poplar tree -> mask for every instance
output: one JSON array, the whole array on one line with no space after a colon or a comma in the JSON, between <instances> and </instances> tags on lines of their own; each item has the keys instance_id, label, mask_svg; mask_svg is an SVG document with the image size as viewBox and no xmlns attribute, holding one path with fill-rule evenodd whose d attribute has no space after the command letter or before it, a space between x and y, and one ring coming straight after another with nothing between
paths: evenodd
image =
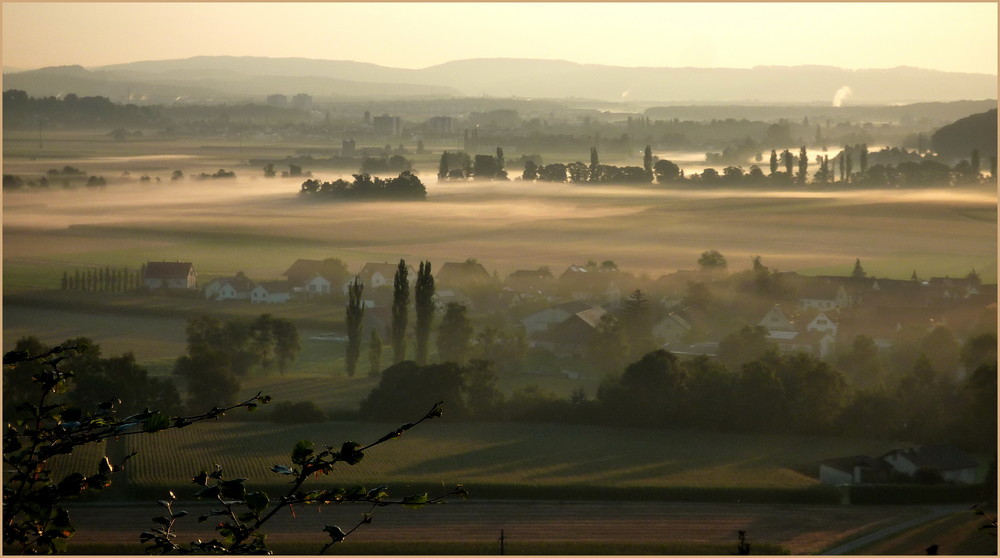
<instances>
[{"instance_id":1,"label":"poplar tree","mask_svg":"<svg viewBox=\"0 0 1000 558\"><path fill-rule=\"evenodd\" d=\"M348 341L345 358L347 375L352 378L355 374L360 352L364 313L365 309L362 300L363 284L356 275L353 282L349 285L345 319L347 330Z\"/></svg>"},{"instance_id":2,"label":"poplar tree","mask_svg":"<svg viewBox=\"0 0 1000 558\"><path fill-rule=\"evenodd\" d=\"M405 337L408 317L409 293L408 273L405 260L401 259L394 277L394 289L392 311L391 333L392 337L391 341L393 352L394 363L405 361L406 341Z\"/></svg>"},{"instance_id":3,"label":"poplar tree","mask_svg":"<svg viewBox=\"0 0 1000 558\"><path fill-rule=\"evenodd\" d=\"M770 156L770 174L773 174L777 172L779 167L778 160L777 151L772 149Z\"/></svg>"},{"instance_id":4,"label":"poplar tree","mask_svg":"<svg viewBox=\"0 0 1000 558\"><path fill-rule=\"evenodd\" d=\"M799 174L798 179L801 184L805 184L807 177L808 160L806 147L802 146L800 149L799 162Z\"/></svg>"},{"instance_id":5,"label":"poplar tree","mask_svg":"<svg viewBox=\"0 0 1000 558\"><path fill-rule=\"evenodd\" d=\"M427 363L428 342L433 319L434 305L433 299L435 291L434 278L431 272L431 262L420 262L415 288L416 332L416 360L418 364L423 365Z\"/></svg>"},{"instance_id":6,"label":"poplar tree","mask_svg":"<svg viewBox=\"0 0 1000 558\"><path fill-rule=\"evenodd\" d=\"M449 171L448 166L448 151L443 151L439 164L438 177L440 179L447 179Z\"/></svg>"},{"instance_id":7,"label":"poplar tree","mask_svg":"<svg viewBox=\"0 0 1000 558\"><path fill-rule=\"evenodd\" d=\"M644 152L644 169L651 181L653 174L653 158L651 149L651 145L646 145Z\"/></svg>"}]
</instances>

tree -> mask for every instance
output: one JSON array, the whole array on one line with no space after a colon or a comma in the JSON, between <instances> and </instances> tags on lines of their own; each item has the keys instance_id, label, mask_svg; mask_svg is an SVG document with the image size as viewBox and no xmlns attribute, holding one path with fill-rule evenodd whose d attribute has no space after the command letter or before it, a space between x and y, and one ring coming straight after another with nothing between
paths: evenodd
<instances>
[{"instance_id":1,"label":"tree","mask_svg":"<svg viewBox=\"0 0 1000 558\"><path fill-rule=\"evenodd\" d=\"M727 262L724 256L715 249L702 252L697 263L701 271L716 274L725 272L727 268Z\"/></svg>"},{"instance_id":2,"label":"tree","mask_svg":"<svg viewBox=\"0 0 1000 558\"><path fill-rule=\"evenodd\" d=\"M438 175L439 180L443 180L447 179L449 175L448 156L448 152L444 151L441 156L439 164Z\"/></svg>"},{"instance_id":3,"label":"tree","mask_svg":"<svg viewBox=\"0 0 1000 558\"><path fill-rule=\"evenodd\" d=\"M348 342L345 357L346 370L348 377L354 377L361 351L361 346L365 308L362 296L364 286L359 277L355 278L348 288L348 297L345 320L347 330Z\"/></svg>"},{"instance_id":4,"label":"tree","mask_svg":"<svg viewBox=\"0 0 1000 558\"><path fill-rule=\"evenodd\" d=\"M775 344L767 339L768 333L766 327L759 326L745 326L739 330L729 334L719 342L719 352L718 359L732 371L738 371L743 364L760 357L770 350L776 349Z\"/></svg>"},{"instance_id":5,"label":"tree","mask_svg":"<svg viewBox=\"0 0 1000 558\"><path fill-rule=\"evenodd\" d=\"M621 371L628 361L629 345L625 332L620 319L612 314L603 314L587 348L587 356L589 361L595 364L598 371L608 375Z\"/></svg>"},{"instance_id":6,"label":"tree","mask_svg":"<svg viewBox=\"0 0 1000 558\"><path fill-rule=\"evenodd\" d=\"M644 152L643 167L645 172L651 181L653 177L653 157L651 147L650 145L646 145Z\"/></svg>"},{"instance_id":7,"label":"tree","mask_svg":"<svg viewBox=\"0 0 1000 558\"><path fill-rule=\"evenodd\" d=\"M792 176L793 174L794 158L790 151L786 149L782 152L782 156L785 168L785 171L788 176Z\"/></svg>"},{"instance_id":8,"label":"tree","mask_svg":"<svg viewBox=\"0 0 1000 558\"><path fill-rule=\"evenodd\" d=\"M654 171L657 181L661 184L676 181L680 175L680 169L677 165L670 161L665 159L659 159L653 166Z\"/></svg>"},{"instance_id":9,"label":"tree","mask_svg":"<svg viewBox=\"0 0 1000 558\"><path fill-rule=\"evenodd\" d=\"M645 294L639 289L635 289L626 300L622 313L622 324L626 333L630 350L629 352L630 358L635 359L646 352L653 349L656 344L652 337L653 313Z\"/></svg>"},{"instance_id":10,"label":"tree","mask_svg":"<svg viewBox=\"0 0 1000 558\"><path fill-rule=\"evenodd\" d=\"M799 170L798 174L797 179L800 184L805 184L807 180L808 160L807 151L805 146L800 147L800 153L798 162Z\"/></svg>"},{"instance_id":11,"label":"tree","mask_svg":"<svg viewBox=\"0 0 1000 558\"><path fill-rule=\"evenodd\" d=\"M215 419L236 408L255 409L259 403L267 403L271 398L260 394L232 406L215 406L208 412L191 416L175 416L149 409L126 416L120 416L117 399L103 402L94 409L76 407L57 400L57 394L65 391L73 375L63 367L70 367L74 359L87 350L86 346L60 345L37 353L16 349L3 355L4 376L32 371L30 381L35 387L34 394L14 403L32 418L14 420L8 423L3 439L3 460L5 472L3 499L3 542L25 554L65 552L68 540L76 530L64 505L67 500L98 492L110 487L112 475L137 454L133 453L116 462L103 455L96 464L94 472L54 471L50 462L55 457L72 453L75 449L126 436L146 435L172 428L181 428L204 420Z\"/></svg>"},{"instance_id":12,"label":"tree","mask_svg":"<svg viewBox=\"0 0 1000 558\"><path fill-rule=\"evenodd\" d=\"M864 279L867 275L865 271L860 262L860 258L856 258L855 264L851 274L851 277L855 279Z\"/></svg>"},{"instance_id":13,"label":"tree","mask_svg":"<svg viewBox=\"0 0 1000 558\"><path fill-rule=\"evenodd\" d=\"M369 350L368 354L369 360L369 376L378 376L381 372L381 361L383 345L380 335L378 333L377 329L373 328L371 331L369 342Z\"/></svg>"},{"instance_id":14,"label":"tree","mask_svg":"<svg viewBox=\"0 0 1000 558\"><path fill-rule=\"evenodd\" d=\"M676 355L661 349L646 354L639 360L629 365L617 381L607 382L600 387L598 393L598 400L605 408L609 415L630 425L641 426L662 426L676 423L684 415L687 402L687 379L686 372L679 364Z\"/></svg>"},{"instance_id":15,"label":"tree","mask_svg":"<svg viewBox=\"0 0 1000 558\"><path fill-rule=\"evenodd\" d=\"M435 305L434 298L435 291L434 278L431 272L431 262L420 262L415 287L416 337L416 363L423 365L427 363L428 346Z\"/></svg>"},{"instance_id":16,"label":"tree","mask_svg":"<svg viewBox=\"0 0 1000 558\"><path fill-rule=\"evenodd\" d=\"M391 328L393 356L395 364L405 360L406 346L406 333L408 317L409 293L408 271L405 261L401 258L394 276L394 294L393 299Z\"/></svg>"},{"instance_id":17,"label":"tree","mask_svg":"<svg viewBox=\"0 0 1000 558\"><path fill-rule=\"evenodd\" d=\"M472 325L467 316L467 310L464 305L457 303L448 303L445 312L438 329L437 342L438 357L441 362L453 362L464 365L470 350L473 331Z\"/></svg>"},{"instance_id":18,"label":"tree","mask_svg":"<svg viewBox=\"0 0 1000 558\"><path fill-rule=\"evenodd\" d=\"M536 162L531 159L527 159L524 164L524 169L522 175L522 180L535 180L538 176L538 166Z\"/></svg>"},{"instance_id":19,"label":"tree","mask_svg":"<svg viewBox=\"0 0 1000 558\"><path fill-rule=\"evenodd\" d=\"M779 167L778 158L776 150L771 149L770 158L770 174L774 175L773 174L777 172Z\"/></svg>"},{"instance_id":20,"label":"tree","mask_svg":"<svg viewBox=\"0 0 1000 558\"><path fill-rule=\"evenodd\" d=\"M994 333L983 333L967 340L960 350L960 359L962 364L966 370L973 370L983 365L996 365L997 361L997 335Z\"/></svg>"},{"instance_id":21,"label":"tree","mask_svg":"<svg viewBox=\"0 0 1000 558\"><path fill-rule=\"evenodd\" d=\"M928 332L921 342L920 352L927 356L930 366L936 371L950 378L956 374L960 361L961 347L950 328L943 326L938 326Z\"/></svg>"},{"instance_id":22,"label":"tree","mask_svg":"<svg viewBox=\"0 0 1000 558\"><path fill-rule=\"evenodd\" d=\"M451 362L420 366L413 361L408 360L390 366L383 370L378 385L360 402L360 416L365 419L392 420L401 420L414 415L414 409L422 409L427 397L432 394L441 397L449 403L449 417L457 419L465 419L470 417L471 413L465 397L467 386L467 369Z\"/></svg>"}]
</instances>

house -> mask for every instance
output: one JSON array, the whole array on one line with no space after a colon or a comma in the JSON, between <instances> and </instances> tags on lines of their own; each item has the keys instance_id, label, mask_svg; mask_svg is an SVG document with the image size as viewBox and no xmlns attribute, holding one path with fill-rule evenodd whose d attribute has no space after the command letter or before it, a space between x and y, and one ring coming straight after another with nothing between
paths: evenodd
<instances>
[{"instance_id":1,"label":"house","mask_svg":"<svg viewBox=\"0 0 1000 558\"><path fill-rule=\"evenodd\" d=\"M920 473L930 472L939 474L944 482L960 484L973 484L977 482L977 461L952 445L934 445L895 449L878 458L874 458L862 455L829 459L819 461L819 474L821 483L833 485L894 482L894 476L915 477Z\"/></svg>"},{"instance_id":2,"label":"house","mask_svg":"<svg viewBox=\"0 0 1000 558\"><path fill-rule=\"evenodd\" d=\"M825 311L849 307L850 299L844 286L825 279L802 278L799 287L799 294L798 305L800 310L813 309Z\"/></svg>"},{"instance_id":3,"label":"house","mask_svg":"<svg viewBox=\"0 0 1000 558\"><path fill-rule=\"evenodd\" d=\"M819 462L819 479L821 483L834 486L849 484L876 483L883 483L889 481L891 466L883 460L863 455L828 459Z\"/></svg>"},{"instance_id":4,"label":"house","mask_svg":"<svg viewBox=\"0 0 1000 558\"><path fill-rule=\"evenodd\" d=\"M146 289L196 289L197 275L191 262L146 262L143 278L143 284Z\"/></svg>"},{"instance_id":5,"label":"house","mask_svg":"<svg viewBox=\"0 0 1000 558\"><path fill-rule=\"evenodd\" d=\"M467 308L472 308L472 302L470 298L460 291L453 289L441 289L434 292L435 306L442 311L451 303L461 304Z\"/></svg>"},{"instance_id":6,"label":"house","mask_svg":"<svg viewBox=\"0 0 1000 558\"><path fill-rule=\"evenodd\" d=\"M310 295L326 295L331 293L331 281L321 275L318 274L304 283L303 291Z\"/></svg>"},{"instance_id":7,"label":"house","mask_svg":"<svg viewBox=\"0 0 1000 558\"><path fill-rule=\"evenodd\" d=\"M653 326L652 332L655 338L666 346L675 347L685 346L689 336L690 331L707 320L705 313L698 306L688 306L671 312Z\"/></svg>"},{"instance_id":8,"label":"house","mask_svg":"<svg viewBox=\"0 0 1000 558\"><path fill-rule=\"evenodd\" d=\"M274 282L263 282L258 284L251 290L250 297L251 303L284 303L291 299L293 289L288 281L278 281Z\"/></svg>"},{"instance_id":9,"label":"house","mask_svg":"<svg viewBox=\"0 0 1000 558\"><path fill-rule=\"evenodd\" d=\"M770 331L796 331L795 325L792 319L777 303L760 320L757 325L763 326Z\"/></svg>"},{"instance_id":10,"label":"house","mask_svg":"<svg viewBox=\"0 0 1000 558\"><path fill-rule=\"evenodd\" d=\"M327 264L320 260L302 259L297 259L282 275L290 282L297 285L302 284L318 274L323 276L326 270L326 275L330 275L331 268L331 264Z\"/></svg>"},{"instance_id":11,"label":"house","mask_svg":"<svg viewBox=\"0 0 1000 558\"><path fill-rule=\"evenodd\" d=\"M492 278L485 268L479 263L471 259L464 262L446 262L441 267L434 275L436 284L444 286L468 286L489 283Z\"/></svg>"},{"instance_id":12,"label":"house","mask_svg":"<svg viewBox=\"0 0 1000 558\"><path fill-rule=\"evenodd\" d=\"M825 359L832 356L835 343L835 337L828 332L816 331L811 332L789 331L770 331L766 338L776 344L781 353L793 353L802 352L821 359Z\"/></svg>"},{"instance_id":13,"label":"house","mask_svg":"<svg viewBox=\"0 0 1000 558\"><path fill-rule=\"evenodd\" d=\"M593 306L581 301L574 300L569 302L564 303L536 312L522 319L521 322L529 336L535 333L547 330L551 326L562 322L577 313L594 307Z\"/></svg>"},{"instance_id":14,"label":"house","mask_svg":"<svg viewBox=\"0 0 1000 558\"><path fill-rule=\"evenodd\" d=\"M894 450L882 456L883 460L889 464L894 470L909 476L914 476L919 471L934 472L940 474L945 482L961 484L973 484L977 482L977 461L954 446L948 445L931 445L914 447Z\"/></svg>"},{"instance_id":15,"label":"house","mask_svg":"<svg viewBox=\"0 0 1000 558\"><path fill-rule=\"evenodd\" d=\"M250 298L250 292L253 286L251 281L240 271L235 276L219 278L215 279L208 284L205 289L205 294L207 299L220 301L225 300L246 300Z\"/></svg>"},{"instance_id":16,"label":"house","mask_svg":"<svg viewBox=\"0 0 1000 558\"><path fill-rule=\"evenodd\" d=\"M357 277L360 279L364 286L365 294L384 286L393 287L396 272L398 268L398 264L383 263L366 263ZM416 278L416 272L412 266L407 265L407 281L411 287L415 284ZM347 296L350 284L354 282L354 277L350 277L343 282L341 286L344 296Z\"/></svg>"},{"instance_id":17,"label":"house","mask_svg":"<svg viewBox=\"0 0 1000 558\"><path fill-rule=\"evenodd\" d=\"M826 313L822 312L815 316L812 320L808 322L805 328L807 332L811 332L815 331L829 333L835 338L837 334L837 325Z\"/></svg>"},{"instance_id":18,"label":"house","mask_svg":"<svg viewBox=\"0 0 1000 558\"><path fill-rule=\"evenodd\" d=\"M559 323L535 335L535 346L548 350L558 357L580 357L585 355L591 339L595 333L602 317L607 311L599 307L594 307L576 313Z\"/></svg>"}]
</instances>

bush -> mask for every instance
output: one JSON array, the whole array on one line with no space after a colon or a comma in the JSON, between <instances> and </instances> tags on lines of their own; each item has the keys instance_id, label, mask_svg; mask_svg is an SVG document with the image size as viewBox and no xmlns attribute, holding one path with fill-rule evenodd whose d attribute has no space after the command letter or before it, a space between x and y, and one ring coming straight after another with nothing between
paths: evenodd
<instances>
[{"instance_id":1,"label":"bush","mask_svg":"<svg viewBox=\"0 0 1000 558\"><path fill-rule=\"evenodd\" d=\"M281 424L300 424L317 423L327 421L328 417L312 400L296 402L284 401L277 403L269 418L273 422Z\"/></svg>"}]
</instances>

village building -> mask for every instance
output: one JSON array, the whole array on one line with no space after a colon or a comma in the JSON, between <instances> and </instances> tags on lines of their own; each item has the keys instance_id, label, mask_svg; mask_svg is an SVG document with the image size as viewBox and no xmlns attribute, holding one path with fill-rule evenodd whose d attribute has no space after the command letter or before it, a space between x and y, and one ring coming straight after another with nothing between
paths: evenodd
<instances>
[{"instance_id":1,"label":"village building","mask_svg":"<svg viewBox=\"0 0 1000 558\"><path fill-rule=\"evenodd\" d=\"M205 287L205 295L207 299L220 301L227 300L249 300L253 284L245 275L241 270L235 276L219 278L213 280Z\"/></svg>"},{"instance_id":2,"label":"village building","mask_svg":"<svg viewBox=\"0 0 1000 558\"><path fill-rule=\"evenodd\" d=\"M374 290L387 286L390 290L393 287L395 275L398 268L398 264L385 263L366 263L363 267L361 271L357 276L364 286L364 296L372 296ZM412 266L407 264L407 281L411 288L411 292L416 280L416 272ZM341 284L341 288L344 296L347 296L349 287L354 282L354 277L350 277Z\"/></svg>"},{"instance_id":3,"label":"village building","mask_svg":"<svg viewBox=\"0 0 1000 558\"><path fill-rule=\"evenodd\" d=\"M293 289L288 281L259 282L251 291L251 303L264 303L271 304L288 302L292 298Z\"/></svg>"},{"instance_id":4,"label":"village building","mask_svg":"<svg viewBox=\"0 0 1000 558\"><path fill-rule=\"evenodd\" d=\"M464 262L446 262L435 272L431 271L435 278L435 284L445 286L465 287L490 283L492 278L483 265L473 260L468 260Z\"/></svg>"},{"instance_id":5,"label":"village building","mask_svg":"<svg viewBox=\"0 0 1000 558\"><path fill-rule=\"evenodd\" d=\"M143 278L143 286L148 289L196 289L197 275L192 262L146 262Z\"/></svg>"},{"instance_id":6,"label":"village building","mask_svg":"<svg viewBox=\"0 0 1000 558\"><path fill-rule=\"evenodd\" d=\"M596 331L601 319L607 312L602 307L593 307L573 314L563 321L550 327L546 330L535 335L533 345L551 351L556 356L561 358L572 357L581 357L585 355L591 340Z\"/></svg>"}]
</instances>

